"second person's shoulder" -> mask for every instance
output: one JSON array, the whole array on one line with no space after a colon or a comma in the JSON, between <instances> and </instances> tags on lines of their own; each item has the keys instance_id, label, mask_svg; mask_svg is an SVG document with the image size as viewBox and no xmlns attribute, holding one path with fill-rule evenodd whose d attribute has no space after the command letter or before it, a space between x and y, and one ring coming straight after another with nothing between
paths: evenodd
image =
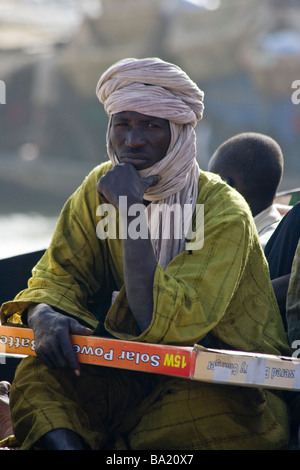
<instances>
[{"instance_id":1,"label":"second person's shoulder","mask_svg":"<svg viewBox=\"0 0 300 470\"><path fill-rule=\"evenodd\" d=\"M242 195L237 191L226 183L219 175L205 171L201 171L200 174L198 188L198 194L197 203L206 205L206 210L214 206L226 211L235 212L235 211L240 214L245 214L246 217L252 217L252 215L249 206Z\"/></svg>"}]
</instances>

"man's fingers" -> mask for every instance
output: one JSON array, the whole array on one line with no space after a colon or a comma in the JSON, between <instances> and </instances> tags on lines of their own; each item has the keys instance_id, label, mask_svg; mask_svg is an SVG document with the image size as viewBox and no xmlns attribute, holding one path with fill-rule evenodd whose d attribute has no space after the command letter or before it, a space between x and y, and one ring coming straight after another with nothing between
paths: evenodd
<instances>
[{"instance_id":1,"label":"man's fingers","mask_svg":"<svg viewBox=\"0 0 300 470\"><path fill-rule=\"evenodd\" d=\"M47 351L47 353L42 352L37 354L37 356L43 363L45 365L50 369L54 369L58 367L55 360L50 351Z\"/></svg>"},{"instance_id":2,"label":"man's fingers","mask_svg":"<svg viewBox=\"0 0 300 470\"><path fill-rule=\"evenodd\" d=\"M80 367L79 362L75 353L74 354L73 346L70 340L70 343L64 349L64 355L67 361L69 366L74 372L78 377L80 374ZM84 326L79 323L74 319L70 319L70 334L86 336L89 336L93 334L93 330L90 328Z\"/></svg>"},{"instance_id":3,"label":"man's fingers","mask_svg":"<svg viewBox=\"0 0 300 470\"><path fill-rule=\"evenodd\" d=\"M73 343L72 345L70 334L73 334L70 326L70 332L67 330L62 330L57 337L57 345L55 349L54 348L56 358L52 355L52 362L56 359L56 367L61 368L66 367L71 370L78 374L76 371L80 371L79 363L73 348ZM73 323L78 323L75 319ZM73 319L71 319L71 324Z\"/></svg>"},{"instance_id":4,"label":"man's fingers","mask_svg":"<svg viewBox=\"0 0 300 470\"><path fill-rule=\"evenodd\" d=\"M70 330L70 334L88 336L93 334L93 330L92 329L80 324L78 321L72 318L70 318L70 324L69 322Z\"/></svg>"},{"instance_id":5,"label":"man's fingers","mask_svg":"<svg viewBox=\"0 0 300 470\"><path fill-rule=\"evenodd\" d=\"M64 345L64 348L62 352L64 359L68 368L73 371L76 375L80 375L80 367L79 362L73 348L71 341L69 345Z\"/></svg>"}]
</instances>

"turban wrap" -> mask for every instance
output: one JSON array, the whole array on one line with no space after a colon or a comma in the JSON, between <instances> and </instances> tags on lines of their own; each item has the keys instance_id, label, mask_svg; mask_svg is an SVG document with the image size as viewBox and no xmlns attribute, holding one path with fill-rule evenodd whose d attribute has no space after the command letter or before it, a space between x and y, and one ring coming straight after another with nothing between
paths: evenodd
<instances>
[{"instance_id":1,"label":"turban wrap","mask_svg":"<svg viewBox=\"0 0 300 470\"><path fill-rule=\"evenodd\" d=\"M148 188L143 198L156 203L148 206L147 210L149 227L153 246L158 262L164 267L179 253L185 249L185 237L196 202L198 190L199 169L196 158L196 137L194 129L197 123L202 117L204 108L203 103L204 94L185 72L175 65L156 58L139 59L129 58L120 61L110 67L99 79L96 90L96 95L110 118L107 133L107 149L109 157L114 165L119 163L110 142L109 135L112 115L124 111L131 111L168 120L170 124L171 140L166 156L150 168L138 171L143 178L153 175L159 175L160 179L157 185ZM163 207L173 207L179 205L183 209L186 204L192 208L187 218L182 217L182 235L178 237L170 236L170 220L167 221L163 214ZM155 212L160 219L160 223L153 223L154 217Z\"/></svg>"}]
</instances>

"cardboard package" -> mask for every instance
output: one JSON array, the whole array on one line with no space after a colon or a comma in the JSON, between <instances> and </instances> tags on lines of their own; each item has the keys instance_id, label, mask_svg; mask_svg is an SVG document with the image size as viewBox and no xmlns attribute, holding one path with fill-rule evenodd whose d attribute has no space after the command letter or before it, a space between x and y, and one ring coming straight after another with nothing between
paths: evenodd
<instances>
[{"instance_id":1,"label":"cardboard package","mask_svg":"<svg viewBox=\"0 0 300 470\"><path fill-rule=\"evenodd\" d=\"M287 357L254 353L249 353L237 351L206 349L195 344L194 349L197 353L193 378L202 381L263 388L268 388L292 390L300 390L300 359L292 357Z\"/></svg>"},{"instance_id":2,"label":"cardboard package","mask_svg":"<svg viewBox=\"0 0 300 470\"><path fill-rule=\"evenodd\" d=\"M207 382L253 387L293 390L300 390L300 358L286 357L226 350L207 349L200 346L188 347L144 343L91 336L71 335L74 350L78 357L79 362L96 365L141 371L151 373L162 374ZM0 365L8 354L24 356L35 354L33 331L27 328L4 326L0 326Z\"/></svg>"}]
</instances>

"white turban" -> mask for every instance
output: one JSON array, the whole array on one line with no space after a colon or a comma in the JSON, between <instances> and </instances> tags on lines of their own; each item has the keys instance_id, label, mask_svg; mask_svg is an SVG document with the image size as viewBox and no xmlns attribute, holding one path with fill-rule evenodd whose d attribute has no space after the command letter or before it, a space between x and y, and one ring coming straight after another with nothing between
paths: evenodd
<instances>
[{"instance_id":1,"label":"white turban","mask_svg":"<svg viewBox=\"0 0 300 470\"><path fill-rule=\"evenodd\" d=\"M168 120L170 124L171 140L166 156L150 168L138 171L141 176L159 175L160 179L157 185L147 188L144 198L156 203L156 207L165 204L169 205L178 204L183 208L185 204L190 204L194 209L196 202L198 190L199 169L196 158L196 137L194 129L198 121L202 118L204 107L203 102L204 94L192 80L177 66L157 58L136 59L130 58L119 61L110 67L100 78L96 89L96 93L110 119L107 134L107 146L108 154L113 164L119 163L109 140L109 132L112 115L124 111L131 111ZM179 253L185 249L185 236L180 239L165 239L164 234L164 227L158 227L155 234L155 227L151 227L151 234L152 242L158 261L164 267ZM150 225L150 212L152 203L148 207L148 220ZM166 233L170 234L170 227L166 227ZM186 233L187 221L184 221ZM162 216L162 225L164 220Z\"/></svg>"}]
</instances>

